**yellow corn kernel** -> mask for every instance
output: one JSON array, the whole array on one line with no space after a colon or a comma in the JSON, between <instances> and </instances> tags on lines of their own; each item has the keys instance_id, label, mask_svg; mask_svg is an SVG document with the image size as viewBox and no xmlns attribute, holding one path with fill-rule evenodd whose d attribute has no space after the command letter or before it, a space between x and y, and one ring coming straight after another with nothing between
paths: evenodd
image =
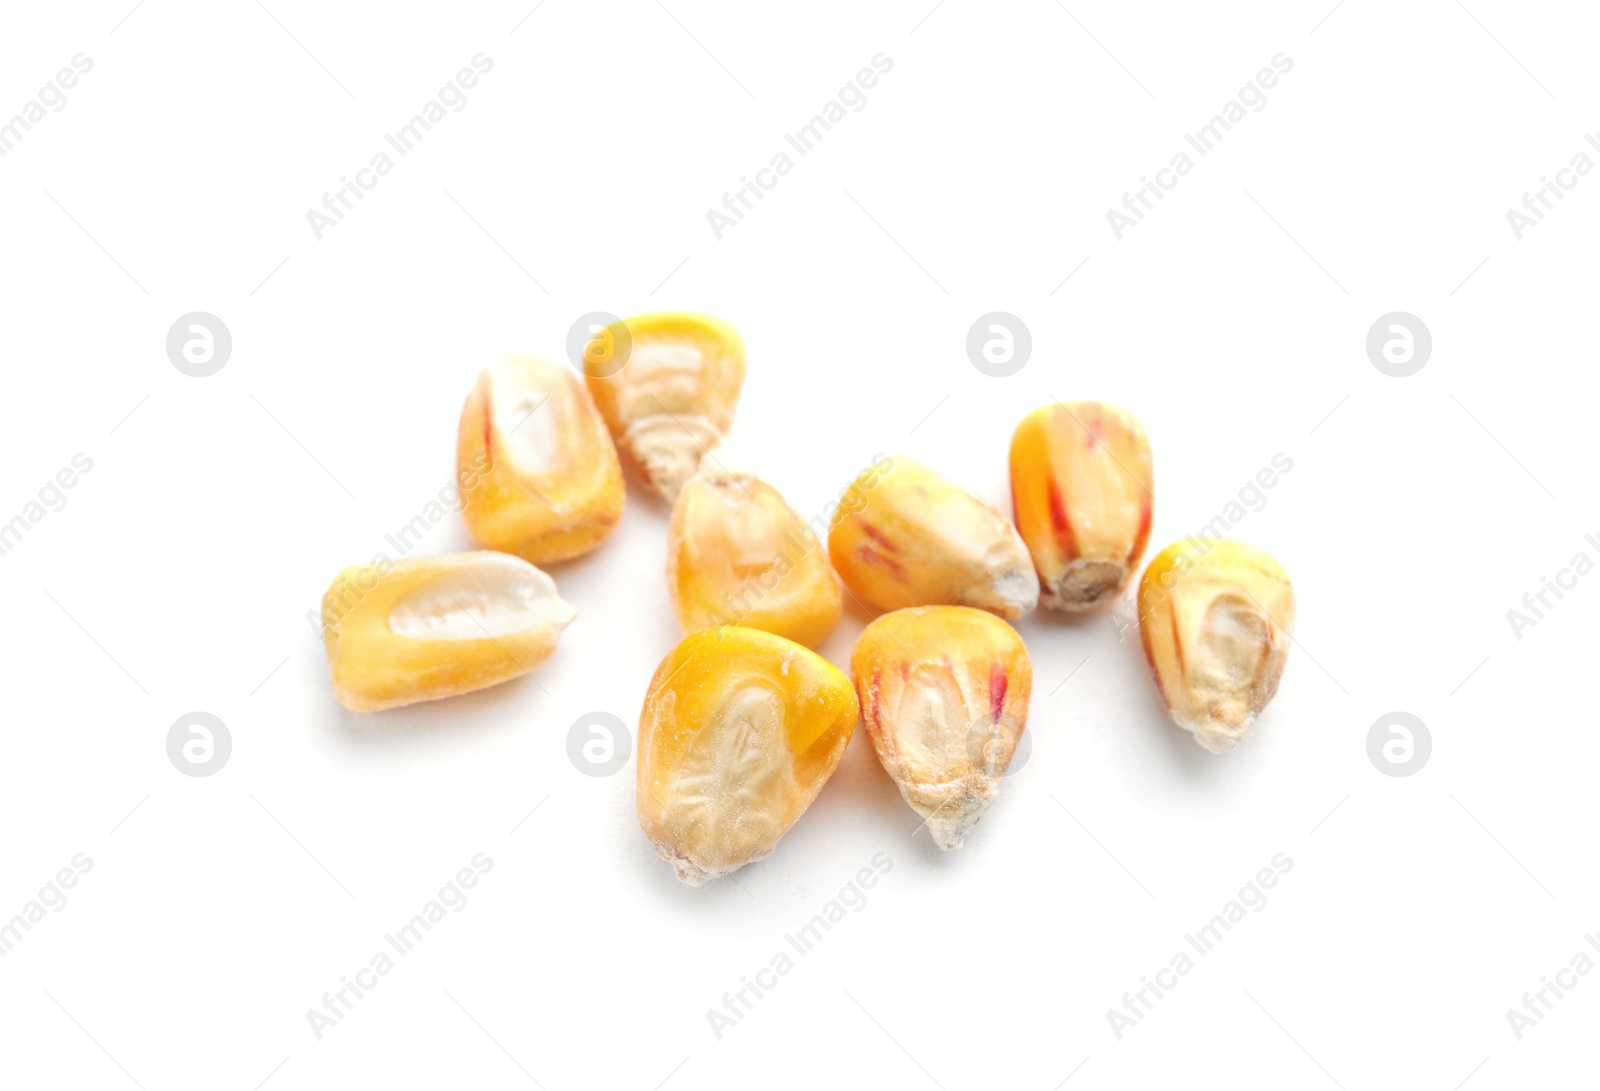
<instances>
[{"instance_id":1,"label":"yellow corn kernel","mask_svg":"<svg viewBox=\"0 0 1600 1091\"><path fill-rule=\"evenodd\" d=\"M618 445L635 461L647 486L670 501L683 485L696 472L706 451L724 440L745 375L745 348L739 334L725 322L703 315L684 313L654 313L624 320L608 327L588 343L584 358L588 386Z\"/></svg>"},{"instance_id":2,"label":"yellow corn kernel","mask_svg":"<svg viewBox=\"0 0 1600 1091\"><path fill-rule=\"evenodd\" d=\"M1021 537L999 511L924 465L897 456L886 468L876 465L865 470L846 493L829 535L829 553L846 586L868 604L885 611L925 605L963 605L982 609L1008 619L1020 618L1036 606L1039 586Z\"/></svg>"},{"instance_id":3,"label":"yellow corn kernel","mask_svg":"<svg viewBox=\"0 0 1600 1091\"><path fill-rule=\"evenodd\" d=\"M901 610L878 617L862 632L852 655L851 668L863 718L881 762L912 809L925 818L928 829L941 850L960 848L965 835L994 800L1026 725L1032 682L1031 663L1023 641L1009 625L988 613L964 607L934 606Z\"/></svg>"},{"instance_id":4,"label":"yellow corn kernel","mask_svg":"<svg viewBox=\"0 0 1600 1091\"><path fill-rule=\"evenodd\" d=\"M1127 586L1147 546L1152 516L1152 468L1149 444L1136 418L1116 407L1094 401L1046 405L1027 416L1015 430L1010 451L1010 474L1016 525L1028 547L1039 579L1041 604L1070 613L1090 610L1110 602Z\"/></svg>"},{"instance_id":5,"label":"yellow corn kernel","mask_svg":"<svg viewBox=\"0 0 1600 1091\"><path fill-rule=\"evenodd\" d=\"M459 424L457 466L465 520L474 539L484 547L516 554L538 565L586 554L610 534L620 519L624 504L624 483L614 444L585 387L571 370L533 357L515 357L483 370L464 406Z\"/></svg>"},{"instance_id":6,"label":"yellow corn kernel","mask_svg":"<svg viewBox=\"0 0 1600 1091\"><path fill-rule=\"evenodd\" d=\"M710 462L684 486L675 503L669 529L667 571L668 587L679 624L683 632L730 624L768 631L813 648L827 637L840 620L842 603L838 580L816 536L771 485L751 475L732 473Z\"/></svg>"},{"instance_id":7,"label":"yellow corn kernel","mask_svg":"<svg viewBox=\"0 0 1600 1091\"><path fill-rule=\"evenodd\" d=\"M693 632L668 653L654 675L644 703L638 731L637 802L640 825L658 853L687 885L696 886L768 855L832 775L856 726L858 705L848 678L816 653L776 635L742 627L723 627Z\"/></svg>"},{"instance_id":8,"label":"yellow corn kernel","mask_svg":"<svg viewBox=\"0 0 1600 1091\"><path fill-rule=\"evenodd\" d=\"M338 574L322 600L322 624L333 687L339 703L355 711L374 711L471 692L529 673L553 655L561 630L575 618L575 611L560 598L551 577L527 562L507 554L484 551L355 566Z\"/></svg>"},{"instance_id":9,"label":"yellow corn kernel","mask_svg":"<svg viewBox=\"0 0 1600 1091\"><path fill-rule=\"evenodd\" d=\"M1147 567L1138 590L1141 639L1160 692L1176 723L1187 730L1207 749L1218 753L1234 748L1276 692L1288 654L1295 610L1293 590L1283 569L1264 551L1237 541L1192 537L1166 547Z\"/></svg>"}]
</instances>

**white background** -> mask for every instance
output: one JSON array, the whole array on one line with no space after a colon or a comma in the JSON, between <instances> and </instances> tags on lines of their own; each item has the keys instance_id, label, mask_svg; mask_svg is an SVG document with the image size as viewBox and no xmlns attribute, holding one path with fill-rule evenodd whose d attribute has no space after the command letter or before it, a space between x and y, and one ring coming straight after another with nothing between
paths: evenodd
<instances>
[{"instance_id":1,"label":"white background","mask_svg":"<svg viewBox=\"0 0 1600 1091\"><path fill-rule=\"evenodd\" d=\"M1586 978L1518 1041L1505 1016L1600 930L1592 789L1600 751L1588 689L1600 579L1584 579L1518 640L1505 615L1600 531L1591 493L1594 258L1600 178L1588 177L1519 242L1504 214L1584 147L1597 89L1591 11L1497 0L1199 5L1036 0L742 5L701 0L389 5L123 2L8 6L0 33L0 115L10 115L81 50L94 68L0 163L5 393L0 519L13 517L79 451L94 467L0 564L9 702L0 784L0 918L18 911L78 851L94 868L0 963L0 1083L115 1088L547 1087L1155 1087L1515 1088L1589 1080L1600 974ZM959 853L939 855L858 732L836 776L770 859L698 891L680 886L635 825L632 765L607 780L581 775L565 755L568 726L595 709L635 721L652 669L677 638L662 574L667 509L630 482L625 520L602 549L551 571L580 615L537 680L376 716L341 711L306 616L338 569L369 558L451 478L457 410L481 366L509 350L557 355L579 314L707 310L742 330L750 367L732 438L803 515L816 514L877 451L922 459L1003 507L1010 430L1050 397L1109 399L1140 416L1155 448L1155 550L1210 520L1279 451L1294 467L1234 533L1273 552L1296 583L1300 622L1279 697L1240 749L1213 757L1166 720L1131 631L1037 615L1018 624L1033 655L1032 757ZM472 896L319 1042L305 1017L478 851L495 862ZM1281 51L1294 70L1121 242L1104 215ZM304 216L481 50L493 72L319 242ZM1280 851L1294 867L1254 913L1120 1041L1106 1017ZM720 242L705 216L880 51L894 70ZM869 898L719 1041L706 1017L880 851L894 863ZM974 318L1000 309L1028 323L1034 356L1014 378L980 375L963 347ZM223 718L235 750L216 776L180 776L165 755L167 727L193 709ZM214 378L184 377L164 354L168 326L196 309L227 322L234 353ZM1402 309L1428 323L1435 350L1413 378L1380 375L1363 347L1375 318ZM1368 728L1395 709L1423 718L1435 749L1422 772L1393 779L1368 762ZM842 665L865 619L852 613L820 650ZM453 516L419 550L469 547Z\"/></svg>"}]
</instances>

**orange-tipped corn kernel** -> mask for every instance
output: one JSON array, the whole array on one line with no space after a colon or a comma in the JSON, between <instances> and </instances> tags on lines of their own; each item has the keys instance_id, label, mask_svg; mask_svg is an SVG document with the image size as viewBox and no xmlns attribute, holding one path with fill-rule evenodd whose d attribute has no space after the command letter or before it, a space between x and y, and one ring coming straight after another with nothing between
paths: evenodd
<instances>
[{"instance_id":1,"label":"orange-tipped corn kernel","mask_svg":"<svg viewBox=\"0 0 1600 1091\"><path fill-rule=\"evenodd\" d=\"M1046 405L1027 416L1015 430L1009 455L1015 522L1031 554L1038 577L1042 605L1071 613L1090 610L1110 602L1127 586L1147 546L1152 514L1152 468L1149 444L1138 421L1120 408L1095 402Z\"/></svg>"},{"instance_id":2,"label":"orange-tipped corn kernel","mask_svg":"<svg viewBox=\"0 0 1600 1091\"><path fill-rule=\"evenodd\" d=\"M587 390L570 369L530 357L516 357L483 370L463 409L458 434L458 476L463 498L463 516L475 540L485 547L516 554L538 565L571 558L591 550L612 532L622 515L625 489L615 446Z\"/></svg>"},{"instance_id":3,"label":"orange-tipped corn kernel","mask_svg":"<svg viewBox=\"0 0 1600 1091\"><path fill-rule=\"evenodd\" d=\"M1032 683L1031 661L1021 638L1009 625L988 613L964 607L936 606L901 610L879 617L860 634L850 664L864 720L881 762L912 809L925 818L928 829L942 850L960 848L965 835L992 803L1026 725Z\"/></svg>"},{"instance_id":4,"label":"orange-tipped corn kernel","mask_svg":"<svg viewBox=\"0 0 1600 1091\"><path fill-rule=\"evenodd\" d=\"M322 624L333 687L339 703L355 711L374 711L471 692L532 672L554 654L561 630L575 618L575 611L560 598L551 577L527 562L507 554L484 551L355 566L340 572L323 598Z\"/></svg>"},{"instance_id":5,"label":"orange-tipped corn kernel","mask_svg":"<svg viewBox=\"0 0 1600 1091\"><path fill-rule=\"evenodd\" d=\"M835 770L855 727L859 707L848 678L816 653L776 635L742 627L723 627L692 632L667 655L656 671L645 700L638 730L637 801L640 825L658 853L687 885L696 886L766 856L806 809Z\"/></svg>"},{"instance_id":6,"label":"orange-tipped corn kernel","mask_svg":"<svg viewBox=\"0 0 1600 1091\"><path fill-rule=\"evenodd\" d=\"M876 466L864 471L847 492L829 535L829 551L834 565L848 587L866 603L886 611L925 605L961 605L982 609L1008 619L1020 618L1036 606L1039 586L1021 537L999 511L924 465L897 456L885 470Z\"/></svg>"},{"instance_id":7,"label":"orange-tipped corn kernel","mask_svg":"<svg viewBox=\"0 0 1600 1091\"><path fill-rule=\"evenodd\" d=\"M588 386L618 445L634 460L649 488L670 501L698 468L705 452L722 441L729 427L745 373L745 348L739 335L730 325L708 316L686 313L657 313L635 317L613 324L589 342L584 357Z\"/></svg>"},{"instance_id":8,"label":"orange-tipped corn kernel","mask_svg":"<svg viewBox=\"0 0 1600 1091\"><path fill-rule=\"evenodd\" d=\"M1167 547L1148 565L1138 592L1142 642L1160 692L1176 723L1187 730L1207 749L1219 753L1235 746L1275 694L1288 654L1295 610L1294 594L1286 573L1269 554L1242 542L1192 537Z\"/></svg>"},{"instance_id":9,"label":"orange-tipped corn kernel","mask_svg":"<svg viewBox=\"0 0 1600 1091\"><path fill-rule=\"evenodd\" d=\"M719 625L733 624L767 631L815 648L839 623L842 603L838 580L820 543L774 487L754 476L730 472L710 462L684 486L675 503L668 533L667 583L679 624L684 633Z\"/></svg>"}]
</instances>

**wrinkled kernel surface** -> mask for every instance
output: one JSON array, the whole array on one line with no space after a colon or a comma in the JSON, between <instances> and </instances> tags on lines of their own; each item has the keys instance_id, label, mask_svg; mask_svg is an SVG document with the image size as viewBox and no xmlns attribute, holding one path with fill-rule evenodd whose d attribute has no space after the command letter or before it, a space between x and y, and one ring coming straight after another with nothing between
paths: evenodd
<instances>
[{"instance_id":1,"label":"wrinkled kernel surface","mask_svg":"<svg viewBox=\"0 0 1600 1091\"><path fill-rule=\"evenodd\" d=\"M730 425L745 373L745 348L734 328L709 316L684 313L657 313L626 319L610 338L610 343L631 345L625 362L613 372L614 360L602 353L603 366L588 365L586 379L596 404L618 445L633 459L650 489L671 501L700 467L704 452L721 444Z\"/></svg>"},{"instance_id":2,"label":"wrinkled kernel surface","mask_svg":"<svg viewBox=\"0 0 1600 1091\"><path fill-rule=\"evenodd\" d=\"M848 679L824 659L800 645L772 634L742 627L723 627L692 632L666 656L653 678L640 718L636 801L642 830L683 881L695 887L769 854L831 776L855 727L858 707Z\"/></svg>"}]
</instances>

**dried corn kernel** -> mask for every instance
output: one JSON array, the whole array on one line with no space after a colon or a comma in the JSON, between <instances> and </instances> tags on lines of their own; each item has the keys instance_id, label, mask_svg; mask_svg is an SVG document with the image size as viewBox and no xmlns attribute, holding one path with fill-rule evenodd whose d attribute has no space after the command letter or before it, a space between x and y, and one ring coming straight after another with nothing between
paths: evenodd
<instances>
[{"instance_id":1,"label":"dried corn kernel","mask_svg":"<svg viewBox=\"0 0 1600 1091\"><path fill-rule=\"evenodd\" d=\"M743 627L723 627L692 632L667 655L656 671L645 700L638 731L637 802L640 825L660 856L671 863L681 880L694 887L766 856L806 809L834 771L855 728L859 708L848 678L816 653L779 636Z\"/></svg>"},{"instance_id":2,"label":"dried corn kernel","mask_svg":"<svg viewBox=\"0 0 1600 1091\"><path fill-rule=\"evenodd\" d=\"M1000 512L927 467L905 458L894 458L887 469L874 467L864 471L847 492L829 535L829 555L846 585L867 604L886 610L941 604L977 607L1008 619L1020 618L1036 606L1039 586L1022 540Z\"/></svg>"},{"instance_id":3,"label":"dried corn kernel","mask_svg":"<svg viewBox=\"0 0 1600 1091\"><path fill-rule=\"evenodd\" d=\"M374 711L470 692L529 673L553 655L561 630L575 618L575 611L560 598L551 577L527 562L507 554L483 551L354 566L338 574L322 600L322 625L334 691L341 705L357 711Z\"/></svg>"},{"instance_id":4,"label":"dried corn kernel","mask_svg":"<svg viewBox=\"0 0 1600 1091\"><path fill-rule=\"evenodd\" d=\"M1015 522L1031 554L1039 580L1042 605L1073 613L1093 609L1114 599L1127 586L1147 545L1152 515L1152 474L1149 444L1138 421L1121 409L1095 401L1048 405L1029 414L1015 430L1010 451L1010 470Z\"/></svg>"},{"instance_id":5,"label":"dried corn kernel","mask_svg":"<svg viewBox=\"0 0 1600 1091\"><path fill-rule=\"evenodd\" d=\"M730 425L745 373L745 348L737 332L724 322L702 315L683 313L661 313L639 316L614 324L589 342L584 357L588 385L596 403L619 446L636 462L648 487L670 501L697 470L706 451L721 442Z\"/></svg>"},{"instance_id":6,"label":"dried corn kernel","mask_svg":"<svg viewBox=\"0 0 1600 1091\"><path fill-rule=\"evenodd\" d=\"M1026 725L1032 682L1031 662L1022 640L1009 625L988 613L964 607L936 606L901 610L878 617L862 632L852 655L851 668L863 718L883 766L913 810L924 817L930 833L942 850L956 849L994 799Z\"/></svg>"},{"instance_id":7,"label":"dried corn kernel","mask_svg":"<svg viewBox=\"0 0 1600 1091\"><path fill-rule=\"evenodd\" d=\"M680 627L685 633L714 626L731 624L764 630L814 648L832 631L841 617L841 596L837 578L815 536L772 486L754 476L732 473L710 460L683 488L675 503L669 528L667 574L669 590Z\"/></svg>"},{"instance_id":8,"label":"dried corn kernel","mask_svg":"<svg viewBox=\"0 0 1600 1091\"><path fill-rule=\"evenodd\" d=\"M1237 744L1276 692L1289 649L1295 609L1294 593L1285 572L1272 557L1255 547L1234 541L1192 537L1167 547L1148 565L1138 592L1141 638L1160 691L1175 721L1208 750L1221 753Z\"/></svg>"},{"instance_id":9,"label":"dried corn kernel","mask_svg":"<svg viewBox=\"0 0 1600 1091\"><path fill-rule=\"evenodd\" d=\"M458 478L462 484L463 516L475 540L484 547L516 554L539 565L588 553L613 531L625 506L623 477L613 442L585 387L570 370L532 357L516 357L483 370L462 411L458 436Z\"/></svg>"}]
</instances>

